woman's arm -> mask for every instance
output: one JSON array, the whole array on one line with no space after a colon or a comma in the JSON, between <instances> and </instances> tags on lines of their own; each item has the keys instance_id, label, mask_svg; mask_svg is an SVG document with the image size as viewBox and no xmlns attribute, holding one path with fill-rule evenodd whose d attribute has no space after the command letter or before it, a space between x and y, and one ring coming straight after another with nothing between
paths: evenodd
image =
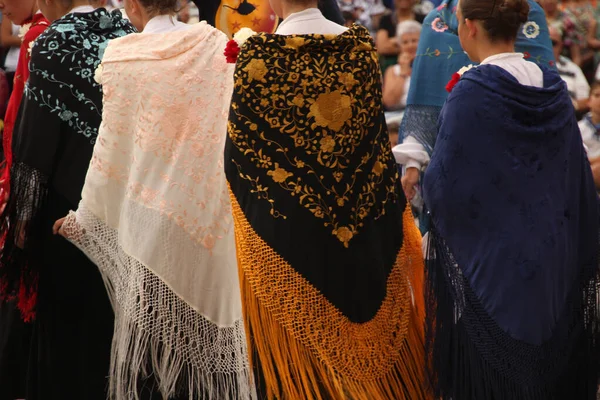
<instances>
[{"instance_id":1,"label":"woman's arm","mask_svg":"<svg viewBox=\"0 0 600 400\"><path fill-rule=\"evenodd\" d=\"M14 47L21 47L21 39L17 36L12 35L12 22L5 16L3 16L2 21L0 32L0 45L5 48Z\"/></svg>"},{"instance_id":2,"label":"woman's arm","mask_svg":"<svg viewBox=\"0 0 600 400\"><path fill-rule=\"evenodd\" d=\"M394 66L392 66L387 68L384 78L383 93L383 103L387 109L392 109L398 105L404 93L404 88L406 80L406 76L401 75L399 76L395 75L393 70Z\"/></svg>"},{"instance_id":3,"label":"woman's arm","mask_svg":"<svg viewBox=\"0 0 600 400\"><path fill-rule=\"evenodd\" d=\"M569 49L571 58L572 61L580 67L583 65L583 61L584 61L581 54L581 48L579 44L575 44L573 43L570 47Z\"/></svg>"},{"instance_id":4,"label":"woman's arm","mask_svg":"<svg viewBox=\"0 0 600 400\"><path fill-rule=\"evenodd\" d=\"M376 41L377 49L379 54L387 55L391 55L398 54L399 50L399 47L395 37L390 38L387 30L383 29L378 29L376 36Z\"/></svg>"},{"instance_id":5,"label":"woman's arm","mask_svg":"<svg viewBox=\"0 0 600 400\"><path fill-rule=\"evenodd\" d=\"M596 39L597 29L597 23L596 19L592 19L590 25L589 30L587 35L587 39L588 47L596 50L600 49L600 40Z\"/></svg>"}]
</instances>

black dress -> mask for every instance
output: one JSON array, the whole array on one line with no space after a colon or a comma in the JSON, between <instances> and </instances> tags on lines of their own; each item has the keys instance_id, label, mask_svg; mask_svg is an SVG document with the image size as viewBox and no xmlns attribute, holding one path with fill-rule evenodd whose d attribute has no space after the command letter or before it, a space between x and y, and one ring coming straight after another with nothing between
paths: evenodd
<instances>
[{"instance_id":1,"label":"black dress","mask_svg":"<svg viewBox=\"0 0 600 400\"><path fill-rule=\"evenodd\" d=\"M135 29L118 13L110 14L103 8L90 13L69 14L53 23L34 43L30 64L30 75L16 125L13 146L14 161L11 170L11 196L0 221L2 230L7 232L6 242L0 258L0 284L9 295L17 296L23 316L34 318L27 382L27 399L105 400L107 391L113 318L112 311L101 276L95 265L74 246L61 237L52 235L52 227L55 221L77 207L102 115L102 88L94 81L94 74L109 40L131 33Z\"/></svg>"}]
</instances>

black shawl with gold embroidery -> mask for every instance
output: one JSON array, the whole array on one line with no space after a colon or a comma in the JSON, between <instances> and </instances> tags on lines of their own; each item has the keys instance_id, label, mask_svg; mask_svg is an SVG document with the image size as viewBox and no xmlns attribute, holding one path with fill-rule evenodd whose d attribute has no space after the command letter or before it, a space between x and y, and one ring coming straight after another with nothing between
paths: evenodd
<instances>
[{"instance_id":1,"label":"black shawl with gold embroidery","mask_svg":"<svg viewBox=\"0 0 600 400\"><path fill-rule=\"evenodd\" d=\"M225 168L231 191L245 318L255 363L269 398L294 399L424 399L422 262L420 237L400 188L383 115L379 67L372 40L366 30L356 26L339 36L284 36L261 34L248 39L238 57L225 156Z\"/></svg>"}]
</instances>

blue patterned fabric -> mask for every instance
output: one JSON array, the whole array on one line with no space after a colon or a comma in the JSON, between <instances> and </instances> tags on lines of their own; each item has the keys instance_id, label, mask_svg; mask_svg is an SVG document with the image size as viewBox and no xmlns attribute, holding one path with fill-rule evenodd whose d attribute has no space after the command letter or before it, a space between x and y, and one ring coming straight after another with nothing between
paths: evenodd
<instances>
[{"instance_id":1,"label":"blue patterned fabric","mask_svg":"<svg viewBox=\"0 0 600 400\"><path fill-rule=\"evenodd\" d=\"M507 399L591 399L597 384L597 347L593 344L598 333L597 294L599 216L597 195L590 168L566 86L556 71L544 68L544 89L522 86L508 73L496 66L484 65L466 72L450 94L440 114L437 143L424 178L424 196L432 216L432 227L428 268L431 281L429 318L444 328L444 335L436 337L438 346L433 358L455 375L440 383L448 398ZM458 396L466 391L473 393L481 389L479 396Z\"/></svg>"},{"instance_id":2,"label":"blue patterned fabric","mask_svg":"<svg viewBox=\"0 0 600 400\"><path fill-rule=\"evenodd\" d=\"M436 130L439 113L448 95L445 88L452 75L461 68L472 63L462 49L457 35L458 23L455 12L459 0L443 0L440 6L430 12L424 21L416 57L413 66L407 105L400 129L400 137L413 136L431 153L434 147L437 134ZM534 0L528 0L530 7L529 20L519 31L516 43L516 51L525 52L528 59L544 66L554 67L553 54L544 12Z\"/></svg>"}]
</instances>

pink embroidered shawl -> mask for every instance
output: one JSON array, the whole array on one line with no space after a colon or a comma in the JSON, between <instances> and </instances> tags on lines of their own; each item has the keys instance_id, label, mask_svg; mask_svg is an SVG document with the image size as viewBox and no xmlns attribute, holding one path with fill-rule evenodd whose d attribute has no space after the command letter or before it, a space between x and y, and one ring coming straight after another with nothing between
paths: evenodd
<instances>
[{"instance_id":1,"label":"pink embroidered shawl","mask_svg":"<svg viewBox=\"0 0 600 400\"><path fill-rule=\"evenodd\" d=\"M111 397L129 400L139 378L154 374L165 399L183 390L190 399L246 399L255 397L248 360L240 300L231 212L223 166L227 118L233 83L233 65L227 64L222 52L228 40L224 34L203 22L186 31L157 34L135 34L110 42L96 76L103 85L104 99L103 120L78 210L66 219L65 232L98 266L104 276L116 315L111 372Z\"/></svg>"}]
</instances>

